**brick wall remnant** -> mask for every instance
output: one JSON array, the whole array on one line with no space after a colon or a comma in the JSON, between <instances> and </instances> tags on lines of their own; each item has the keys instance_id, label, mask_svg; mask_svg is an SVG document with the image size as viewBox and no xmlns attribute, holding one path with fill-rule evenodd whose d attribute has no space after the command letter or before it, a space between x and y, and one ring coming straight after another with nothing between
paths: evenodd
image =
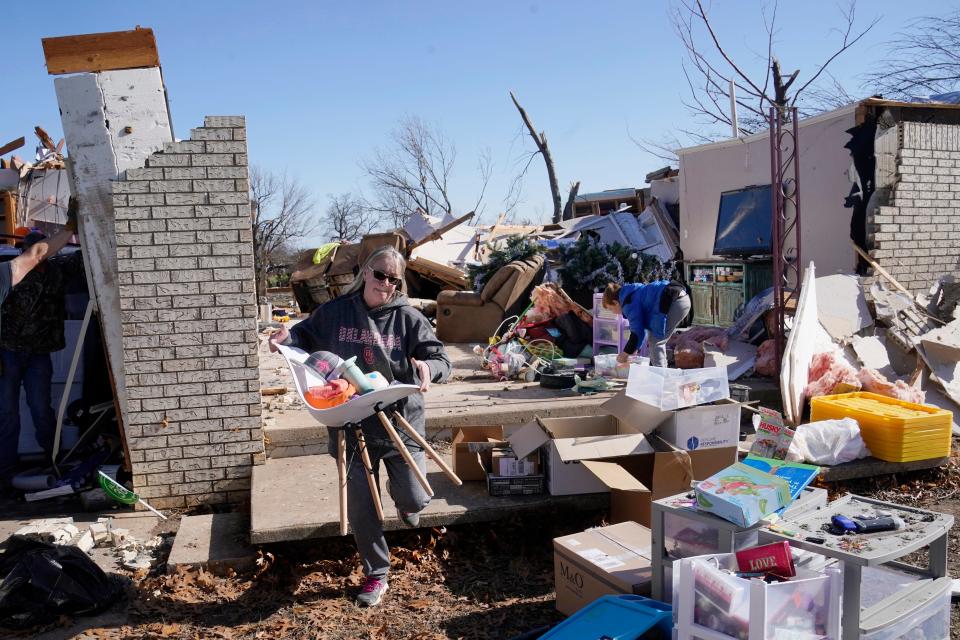
<instances>
[{"instance_id":1,"label":"brick wall remnant","mask_svg":"<svg viewBox=\"0 0 960 640\"><path fill-rule=\"evenodd\" d=\"M125 179L113 183L124 363L129 398L126 434L130 452L135 490L157 508L183 507L201 503L237 502L248 499L251 465L263 462L264 450L260 403L255 291L245 124L243 116L208 116L202 128L194 129L190 140L170 143L147 159L145 167L126 170Z\"/></svg>"},{"instance_id":2,"label":"brick wall remnant","mask_svg":"<svg viewBox=\"0 0 960 640\"><path fill-rule=\"evenodd\" d=\"M878 207L872 211L869 230L873 248L871 255L905 287L915 293L926 292L940 275L951 275L960 278L960 125L913 122L901 122L902 136L897 164L898 180L893 189L891 205Z\"/></svg>"}]
</instances>

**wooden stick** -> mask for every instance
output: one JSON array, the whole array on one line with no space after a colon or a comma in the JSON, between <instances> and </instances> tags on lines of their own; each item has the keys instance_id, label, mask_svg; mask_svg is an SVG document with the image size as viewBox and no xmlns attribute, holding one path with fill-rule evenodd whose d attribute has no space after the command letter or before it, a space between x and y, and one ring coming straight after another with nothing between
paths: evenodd
<instances>
[{"instance_id":1,"label":"wooden stick","mask_svg":"<svg viewBox=\"0 0 960 640\"><path fill-rule=\"evenodd\" d=\"M924 316L942 325L947 323L933 316L917 302L913 294L901 284L888 272L878 263L859 247L856 243L851 240L851 243L858 254L876 271L891 283L897 289L902 293L908 296L914 306L922 312Z\"/></svg>"},{"instance_id":2,"label":"wooden stick","mask_svg":"<svg viewBox=\"0 0 960 640\"><path fill-rule=\"evenodd\" d=\"M368 483L379 521L383 522L384 518L382 504L376 479L363 434L362 429L357 428L355 432L362 461L367 474Z\"/></svg>"},{"instance_id":3,"label":"wooden stick","mask_svg":"<svg viewBox=\"0 0 960 640\"><path fill-rule=\"evenodd\" d=\"M338 454L337 459L339 494L339 507L340 529L340 535L344 536L348 533L347 510L347 479L346 456L346 443L345 430L341 428L338 431Z\"/></svg>"},{"instance_id":4,"label":"wooden stick","mask_svg":"<svg viewBox=\"0 0 960 640\"><path fill-rule=\"evenodd\" d=\"M383 411L378 411L377 415L388 435L427 494L432 498L434 493L424 474L422 473L409 451L400 438L393 425Z\"/></svg>"},{"instance_id":5,"label":"wooden stick","mask_svg":"<svg viewBox=\"0 0 960 640\"><path fill-rule=\"evenodd\" d=\"M462 486L462 481L425 439L410 424L400 413L395 411L393 415L395 418L417 444L422 447L426 454L435 461L444 473L458 486Z\"/></svg>"},{"instance_id":6,"label":"wooden stick","mask_svg":"<svg viewBox=\"0 0 960 640\"><path fill-rule=\"evenodd\" d=\"M287 393L288 389L284 386L277 387L269 387L261 388L260 392L261 396L265 396L282 395Z\"/></svg>"}]
</instances>

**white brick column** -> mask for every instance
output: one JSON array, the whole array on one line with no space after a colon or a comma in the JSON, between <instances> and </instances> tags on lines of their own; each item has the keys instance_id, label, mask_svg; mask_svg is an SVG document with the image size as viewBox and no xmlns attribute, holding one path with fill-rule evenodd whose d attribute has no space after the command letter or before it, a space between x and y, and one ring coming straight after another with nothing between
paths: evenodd
<instances>
[{"instance_id":1,"label":"white brick column","mask_svg":"<svg viewBox=\"0 0 960 640\"><path fill-rule=\"evenodd\" d=\"M235 502L247 499L251 466L264 461L259 388L255 286L244 117L210 116L188 141L168 143L163 150L148 157L145 168L128 169L125 180L113 184L124 364L129 401L126 431L137 492L159 508L182 507L200 503Z\"/></svg>"}]
</instances>

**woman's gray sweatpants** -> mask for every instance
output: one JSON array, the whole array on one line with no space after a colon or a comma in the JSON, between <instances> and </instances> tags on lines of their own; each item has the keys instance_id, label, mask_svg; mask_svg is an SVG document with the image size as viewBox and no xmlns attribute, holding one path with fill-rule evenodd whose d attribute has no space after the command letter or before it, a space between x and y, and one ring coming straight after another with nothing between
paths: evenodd
<instances>
[{"instance_id":1,"label":"woman's gray sweatpants","mask_svg":"<svg viewBox=\"0 0 960 640\"><path fill-rule=\"evenodd\" d=\"M677 328L690 312L691 306L690 297L685 292L672 303L667 313L665 333L663 339L657 339L647 330L647 338L649 345L650 365L657 367L667 367L666 344Z\"/></svg>"},{"instance_id":2,"label":"woman's gray sweatpants","mask_svg":"<svg viewBox=\"0 0 960 640\"><path fill-rule=\"evenodd\" d=\"M390 566L390 554L381 523L378 518L368 484L366 471L356 447L356 440L353 433L347 431L347 464L348 519L353 532L365 575L381 579L387 576ZM397 507L405 513L417 513L427 506L431 499L425 492L404 460L396 449L372 446L368 448L377 483L382 493L385 489L379 481L379 474L381 462L386 469L392 497ZM425 453L413 443L408 443L408 448L420 471L426 475ZM336 438L331 441L330 449L336 451ZM385 517L390 517L394 514L385 513Z\"/></svg>"}]
</instances>

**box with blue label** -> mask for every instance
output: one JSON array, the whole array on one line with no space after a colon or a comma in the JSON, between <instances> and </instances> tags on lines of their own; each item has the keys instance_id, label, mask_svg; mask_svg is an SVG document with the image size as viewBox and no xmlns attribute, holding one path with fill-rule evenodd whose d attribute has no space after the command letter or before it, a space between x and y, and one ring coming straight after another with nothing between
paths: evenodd
<instances>
[{"instance_id":1,"label":"box with blue label","mask_svg":"<svg viewBox=\"0 0 960 640\"><path fill-rule=\"evenodd\" d=\"M790 485L787 480L764 472L745 464L738 462L724 469L698 484L696 490L698 509L712 513L742 527L750 527L764 517L791 503Z\"/></svg>"},{"instance_id":2,"label":"box with blue label","mask_svg":"<svg viewBox=\"0 0 960 640\"><path fill-rule=\"evenodd\" d=\"M658 427L659 435L673 446L687 451L736 446L739 440L741 413L741 404L734 401L726 400L716 404L702 405L675 411L669 419Z\"/></svg>"}]
</instances>

